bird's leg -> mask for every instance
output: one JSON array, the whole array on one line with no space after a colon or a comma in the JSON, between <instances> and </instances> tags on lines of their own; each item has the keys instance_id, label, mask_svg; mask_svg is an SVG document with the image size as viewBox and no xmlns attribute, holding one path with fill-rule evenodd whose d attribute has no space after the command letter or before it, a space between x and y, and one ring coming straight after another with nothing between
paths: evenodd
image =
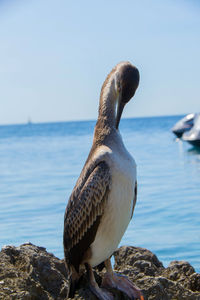
<instances>
[{"instance_id":1,"label":"bird's leg","mask_svg":"<svg viewBox=\"0 0 200 300\"><path fill-rule=\"evenodd\" d=\"M114 273L112 267L110 260L111 259L107 259L104 263L105 263L106 271L107 271L103 279L102 283L102 287L107 288L114 288L119 290L126 294L130 299L134 300L138 299L140 300L144 300L144 298L140 290L125 276L117 274Z\"/></svg>"},{"instance_id":2,"label":"bird's leg","mask_svg":"<svg viewBox=\"0 0 200 300\"><path fill-rule=\"evenodd\" d=\"M89 287L92 293L100 300L114 300L114 299L113 295L104 289L99 287L95 279L93 271L91 266L87 263L85 264L87 272L89 279Z\"/></svg>"}]
</instances>

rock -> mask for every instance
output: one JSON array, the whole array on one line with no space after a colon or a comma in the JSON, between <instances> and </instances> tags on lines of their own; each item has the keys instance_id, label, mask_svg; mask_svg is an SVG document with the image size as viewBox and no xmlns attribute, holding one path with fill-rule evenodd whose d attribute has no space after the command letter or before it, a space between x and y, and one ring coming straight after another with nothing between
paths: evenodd
<instances>
[{"instance_id":1,"label":"rock","mask_svg":"<svg viewBox=\"0 0 200 300\"><path fill-rule=\"evenodd\" d=\"M120 247L114 254L116 263L115 264L115 270L119 271L120 273L128 276L142 291L145 299L152 300L200 300L200 274L196 273L193 267L188 262L180 261L171 262L168 268L164 268L162 264L154 254L147 249L132 247Z\"/></svg>"},{"instance_id":2,"label":"rock","mask_svg":"<svg viewBox=\"0 0 200 300\"><path fill-rule=\"evenodd\" d=\"M65 266L63 261L56 258L53 254L47 253L45 248L35 246L30 243L29 243L19 246L21 247L7 246L3 247L0 253L0 299L5 300L17 299L30 300L65 299L69 289L69 282Z\"/></svg>"},{"instance_id":3,"label":"rock","mask_svg":"<svg viewBox=\"0 0 200 300\"><path fill-rule=\"evenodd\" d=\"M69 278L65 266L64 261L57 258L52 254L48 253L45 248L40 247L27 243L19 247L9 246L3 247L0 253L0 300L13 300L17 299L28 300L66 300L69 289ZM200 276L188 262L180 261L174 261L170 263L169 267L165 268L155 255L147 249L136 247L120 247L114 254L115 258L115 272L128 276L142 291L146 300L200 300ZM87 280L86 275L83 275L80 281L78 289L73 299L85 299L96 300L96 297L87 289ZM128 300L128 297L116 290L112 290L115 300ZM101 284L101 278L105 270L99 271L96 268L94 272L98 284Z\"/></svg>"}]
</instances>

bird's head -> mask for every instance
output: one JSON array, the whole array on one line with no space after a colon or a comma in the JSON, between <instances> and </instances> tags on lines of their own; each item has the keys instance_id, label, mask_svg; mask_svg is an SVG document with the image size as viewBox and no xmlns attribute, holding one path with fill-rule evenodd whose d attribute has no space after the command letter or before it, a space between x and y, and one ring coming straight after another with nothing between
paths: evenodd
<instances>
[{"instance_id":1,"label":"bird's head","mask_svg":"<svg viewBox=\"0 0 200 300\"><path fill-rule=\"evenodd\" d=\"M114 87L116 95L117 103L116 124L116 128L118 129L119 124L120 120L124 107L130 100L134 95L139 83L139 72L137 68L130 63L128 62L123 62L119 64L118 64L115 69L114 78L115 82Z\"/></svg>"}]
</instances>

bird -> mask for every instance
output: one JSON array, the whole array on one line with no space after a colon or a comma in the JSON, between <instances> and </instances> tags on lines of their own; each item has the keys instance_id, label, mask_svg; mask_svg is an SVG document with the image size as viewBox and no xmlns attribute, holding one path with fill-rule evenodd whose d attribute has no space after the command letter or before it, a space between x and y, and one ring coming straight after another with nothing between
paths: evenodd
<instances>
[{"instance_id":1,"label":"bird","mask_svg":"<svg viewBox=\"0 0 200 300\"><path fill-rule=\"evenodd\" d=\"M86 161L69 199L65 212L64 219L64 224L63 239L65 263L70 273L71 281L70 294L74 290L75 284L80 277L81 270L86 269L90 290L99 300L109 300L114 299L112 294L107 290L110 288L116 288L125 293L132 299L144 299L141 291L128 278L115 274L112 268L111 260L111 256L118 246L132 217L137 197L137 187L136 162L124 145L119 129L119 125L122 113L125 106L134 95L139 84L139 72L137 68L129 62L124 61L117 64L111 71L106 78L101 89L98 113L98 118L95 127L92 146ZM103 263L107 271L99 288L94 276L93 268Z\"/></svg>"}]
</instances>

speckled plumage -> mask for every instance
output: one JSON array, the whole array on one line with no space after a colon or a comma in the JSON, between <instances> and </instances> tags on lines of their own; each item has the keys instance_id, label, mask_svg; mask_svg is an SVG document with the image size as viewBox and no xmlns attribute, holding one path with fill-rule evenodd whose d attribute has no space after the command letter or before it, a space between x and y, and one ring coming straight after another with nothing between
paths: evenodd
<instances>
[{"instance_id":1,"label":"speckled plumage","mask_svg":"<svg viewBox=\"0 0 200 300\"><path fill-rule=\"evenodd\" d=\"M72 192L66 209L64 221L64 244L65 260L68 266L79 272L79 266L86 263L92 266L97 265L109 258L118 245L124 233L133 214L136 201L137 188L136 175L136 165L134 160L128 152L125 147L118 129L118 125L124 105L129 101L134 94L139 82L139 74L137 69L128 62L124 62L115 66L106 79L102 87L99 106L99 114L95 129L93 144L87 160ZM116 117L116 108L118 102L122 103L122 109Z\"/></svg>"},{"instance_id":2,"label":"speckled plumage","mask_svg":"<svg viewBox=\"0 0 200 300\"><path fill-rule=\"evenodd\" d=\"M110 171L105 161L101 161L95 166L88 176L85 177L85 184L77 184L70 197L66 211L64 221L64 227L65 237L64 241L65 251L65 256L69 264L73 264L78 272L79 263L80 264L83 258L84 254L88 247L88 244L92 243L94 239L94 233L96 232L99 222L104 210L107 197L111 180ZM86 241L84 237L86 233L89 229L93 231ZM75 251L75 256L73 255L73 251Z\"/></svg>"}]
</instances>

